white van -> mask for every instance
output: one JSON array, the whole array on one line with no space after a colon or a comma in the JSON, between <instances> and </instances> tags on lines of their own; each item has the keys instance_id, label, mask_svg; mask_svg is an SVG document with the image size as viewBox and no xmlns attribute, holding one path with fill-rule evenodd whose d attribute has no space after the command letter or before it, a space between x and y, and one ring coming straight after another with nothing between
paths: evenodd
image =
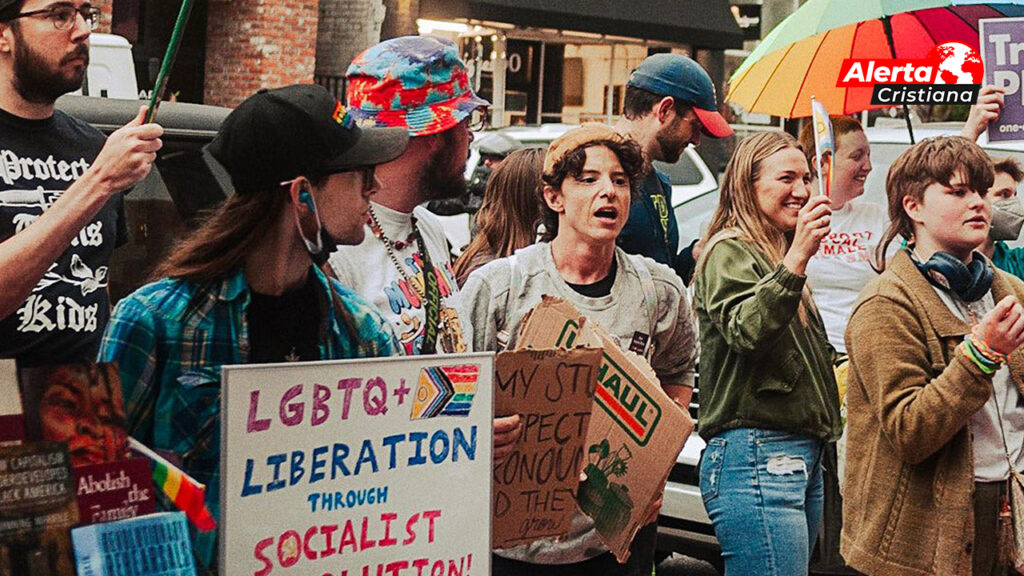
<instances>
[{"instance_id":1,"label":"white van","mask_svg":"<svg viewBox=\"0 0 1024 576\"><path fill-rule=\"evenodd\" d=\"M86 80L80 90L73 94L122 99L139 99L139 93L130 44L124 37L111 34L94 33L90 34L90 60Z\"/></svg>"}]
</instances>

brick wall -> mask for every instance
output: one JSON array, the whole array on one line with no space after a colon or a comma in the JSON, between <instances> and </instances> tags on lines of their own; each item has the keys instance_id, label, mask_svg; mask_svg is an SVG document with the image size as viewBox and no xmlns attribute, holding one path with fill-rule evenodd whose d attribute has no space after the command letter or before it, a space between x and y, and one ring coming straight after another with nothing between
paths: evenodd
<instances>
[{"instance_id":1,"label":"brick wall","mask_svg":"<svg viewBox=\"0 0 1024 576\"><path fill-rule=\"evenodd\" d=\"M320 0L320 27L316 45L316 73L321 76L343 76L353 58L361 51L379 42L381 26L384 19L384 5L382 0Z\"/></svg>"},{"instance_id":2,"label":"brick wall","mask_svg":"<svg viewBox=\"0 0 1024 576\"><path fill-rule=\"evenodd\" d=\"M313 81L318 30L318 0L210 0L208 7L204 103L232 107L260 88L271 88L289 84Z\"/></svg>"},{"instance_id":3,"label":"brick wall","mask_svg":"<svg viewBox=\"0 0 1024 576\"><path fill-rule=\"evenodd\" d=\"M96 31L104 33L110 33L112 21L113 0L94 0L90 3L96 7L100 8L102 12L99 26Z\"/></svg>"}]
</instances>

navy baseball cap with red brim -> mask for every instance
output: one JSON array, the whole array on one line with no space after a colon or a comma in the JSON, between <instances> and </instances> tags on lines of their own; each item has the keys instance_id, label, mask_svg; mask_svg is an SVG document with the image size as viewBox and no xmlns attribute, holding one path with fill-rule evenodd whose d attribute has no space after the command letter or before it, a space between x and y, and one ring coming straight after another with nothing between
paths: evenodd
<instances>
[{"instance_id":1,"label":"navy baseball cap with red brim","mask_svg":"<svg viewBox=\"0 0 1024 576\"><path fill-rule=\"evenodd\" d=\"M702 132L710 137L721 138L731 136L734 132L723 116L718 112L716 95L714 85L708 73L694 60L679 54L664 53L653 55L645 59L632 73L627 84L661 96L669 96L692 107L702 124Z\"/></svg>"}]
</instances>

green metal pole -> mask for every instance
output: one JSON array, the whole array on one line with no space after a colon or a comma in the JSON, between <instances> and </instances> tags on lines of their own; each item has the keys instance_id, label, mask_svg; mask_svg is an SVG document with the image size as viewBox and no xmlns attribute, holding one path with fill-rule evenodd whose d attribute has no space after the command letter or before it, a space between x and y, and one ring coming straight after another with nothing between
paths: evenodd
<instances>
[{"instance_id":1,"label":"green metal pole","mask_svg":"<svg viewBox=\"0 0 1024 576\"><path fill-rule=\"evenodd\" d=\"M169 75L177 54L193 4L193 0L182 0L182 4L168 45L150 98L146 119L147 123L153 121L165 90Z\"/></svg>"}]
</instances>

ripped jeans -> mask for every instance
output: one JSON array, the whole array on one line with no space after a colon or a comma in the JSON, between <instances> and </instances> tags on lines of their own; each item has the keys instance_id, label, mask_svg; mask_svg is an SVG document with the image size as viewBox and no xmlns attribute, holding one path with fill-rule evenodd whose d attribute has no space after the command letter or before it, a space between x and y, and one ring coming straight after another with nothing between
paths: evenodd
<instances>
[{"instance_id":1,"label":"ripped jeans","mask_svg":"<svg viewBox=\"0 0 1024 576\"><path fill-rule=\"evenodd\" d=\"M824 493L822 467L823 441L812 437L772 430L742 428L723 431L709 441L700 461L700 487L705 506L721 546L727 576L799 576L808 574L808 564L822 516Z\"/></svg>"}]
</instances>

